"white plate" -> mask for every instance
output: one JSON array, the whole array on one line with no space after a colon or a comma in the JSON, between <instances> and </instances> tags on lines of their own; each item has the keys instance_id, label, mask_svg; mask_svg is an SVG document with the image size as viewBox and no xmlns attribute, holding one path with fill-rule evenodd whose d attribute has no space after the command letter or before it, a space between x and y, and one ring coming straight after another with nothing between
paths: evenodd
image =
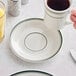
<instances>
[{"instance_id":1,"label":"white plate","mask_svg":"<svg viewBox=\"0 0 76 76\"><path fill-rule=\"evenodd\" d=\"M29 71L24 71L18 72L14 74L10 75L11 76L54 76L50 74L42 71L38 71L32 70L27 70Z\"/></svg>"},{"instance_id":2,"label":"white plate","mask_svg":"<svg viewBox=\"0 0 76 76\"><path fill-rule=\"evenodd\" d=\"M10 37L10 41L12 50L17 56L26 61L32 61L34 62L46 60L52 57L57 54L61 47L62 43L62 36L60 32L61 31L59 31L52 29L49 30L45 25L43 21L43 19L37 18L32 18L30 19L29 19L22 21L15 26L12 31Z\"/></svg>"}]
</instances>

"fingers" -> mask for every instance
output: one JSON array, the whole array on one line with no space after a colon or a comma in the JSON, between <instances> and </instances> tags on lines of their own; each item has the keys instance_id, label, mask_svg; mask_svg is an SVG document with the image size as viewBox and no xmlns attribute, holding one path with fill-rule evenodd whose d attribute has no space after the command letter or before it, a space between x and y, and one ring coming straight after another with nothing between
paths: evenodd
<instances>
[{"instance_id":1,"label":"fingers","mask_svg":"<svg viewBox=\"0 0 76 76\"><path fill-rule=\"evenodd\" d=\"M76 16L76 10L72 10L71 13L72 15Z\"/></svg>"},{"instance_id":2,"label":"fingers","mask_svg":"<svg viewBox=\"0 0 76 76\"><path fill-rule=\"evenodd\" d=\"M72 9L70 18L74 24L73 25L76 30L76 10L73 10Z\"/></svg>"},{"instance_id":3,"label":"fingers","mask_svg":"<svg viewBox=\"0 0 76 76\"><path fill-rule=\"evenodd\" d=\"M74 22L76 22L76 16L73 14L71 14L70 19Z\"/></svg>"},{"instance_id":4,"label":"fingers","mask_svg":"<svg viewBox=\"0 0 76 76\"><path fill-rule=\"evenodd\" d=\"M70 19L74 22L76 22L76 10L72 10L71 13Z\"/></svg>"}]
</instances>

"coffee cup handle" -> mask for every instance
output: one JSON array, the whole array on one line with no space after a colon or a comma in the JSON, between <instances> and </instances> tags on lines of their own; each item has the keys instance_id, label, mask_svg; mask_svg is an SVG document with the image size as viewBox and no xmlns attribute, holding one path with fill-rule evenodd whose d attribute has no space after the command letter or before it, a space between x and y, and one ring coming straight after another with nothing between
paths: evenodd
<instances>
[{"instance_id":1,"label":"coffee cup handle","mask_svg":"<svg viewBox=\"0 0 76 76\"><path fill-rule=\"evenodd\" d=\"M71 11L69 11L65 22L65 25L69 25L73 24L70 18L71 14Z\"/></svg>"},{"instance_id":2,"label":"coffee cup handle","mask_svg":"<svg viewBox=\"0 0 76 76\"><path fill-rule=\"evenodd\" d=\"M58 30L64 29L65 26L72 25L73 24L70 18L70 14L68 14L68 16L65 20L64 24L61 26L59 26Z\"/></svg>"}]
</instances>

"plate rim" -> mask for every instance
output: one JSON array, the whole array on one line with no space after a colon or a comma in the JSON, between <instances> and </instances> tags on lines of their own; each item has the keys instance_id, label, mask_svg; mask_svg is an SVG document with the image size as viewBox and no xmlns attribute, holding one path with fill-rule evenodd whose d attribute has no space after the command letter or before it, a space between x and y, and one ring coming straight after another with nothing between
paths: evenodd
<instances>
[{"instance_id":1,"label":"plate rim","mask_svg":"<svg viewBox=\"0 0 76 76\"><path fill-rule=\"evenodd\" d=\"M9 75L12 76L23 73L34 72L44 74L51 76L54 76L51 74L43 71L35 70L25 70L27 71L23 71L17 72L16 73Z\"/></svg>"},{"instance_id":2,"label":"plate rim","mask_svg":"<svg viewBox=\"0 0 76 76\"><path fill-rule=\"evenodd\" d=\"M60 47L58 48L56 53L49 57L45 59L39 60L37 60L33 61L35 60L30 60L25 58L21 56L17 53L14 51L12 51L16 49L12 48L11 37L12 34L14 30L17 26L23 22L31 20L43 20L41 21L45 20L41 18L27 18L29 19L25 19L17 23L13 28L10 34L10 38L9 36L10 40L9 39L10 43L11 50L16 56L25 61L32 62L39 62L48 60L54 57L60 50L62 46L63 40L63 38L60 30L56 30L59 32L61 40L60 39L61 44L60 42Z\"/></svg>"}]
</instances>

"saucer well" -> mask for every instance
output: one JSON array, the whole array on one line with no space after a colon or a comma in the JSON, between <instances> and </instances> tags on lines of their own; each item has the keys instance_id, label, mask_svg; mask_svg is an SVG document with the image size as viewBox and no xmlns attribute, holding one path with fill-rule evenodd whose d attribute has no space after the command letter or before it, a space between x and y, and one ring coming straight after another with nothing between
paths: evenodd
<instances>
[{"instance_id":1,"label":"saucer well","mask_svg":"<svg viewBox=\"0 0 76 76\"><path fill-rule=\"evenodd\" d=\"M14 27L10 35L10 43L12 51L12 52L20 58L26 61L33 62L37 62L46 60L51 58L57 54L61 47L62 43L62 36L60 31L52 29L49 30L44 23L43 19L37 18L29 18L31 19L27 19L20 22Z\"/></svg>"}]
</instances>

